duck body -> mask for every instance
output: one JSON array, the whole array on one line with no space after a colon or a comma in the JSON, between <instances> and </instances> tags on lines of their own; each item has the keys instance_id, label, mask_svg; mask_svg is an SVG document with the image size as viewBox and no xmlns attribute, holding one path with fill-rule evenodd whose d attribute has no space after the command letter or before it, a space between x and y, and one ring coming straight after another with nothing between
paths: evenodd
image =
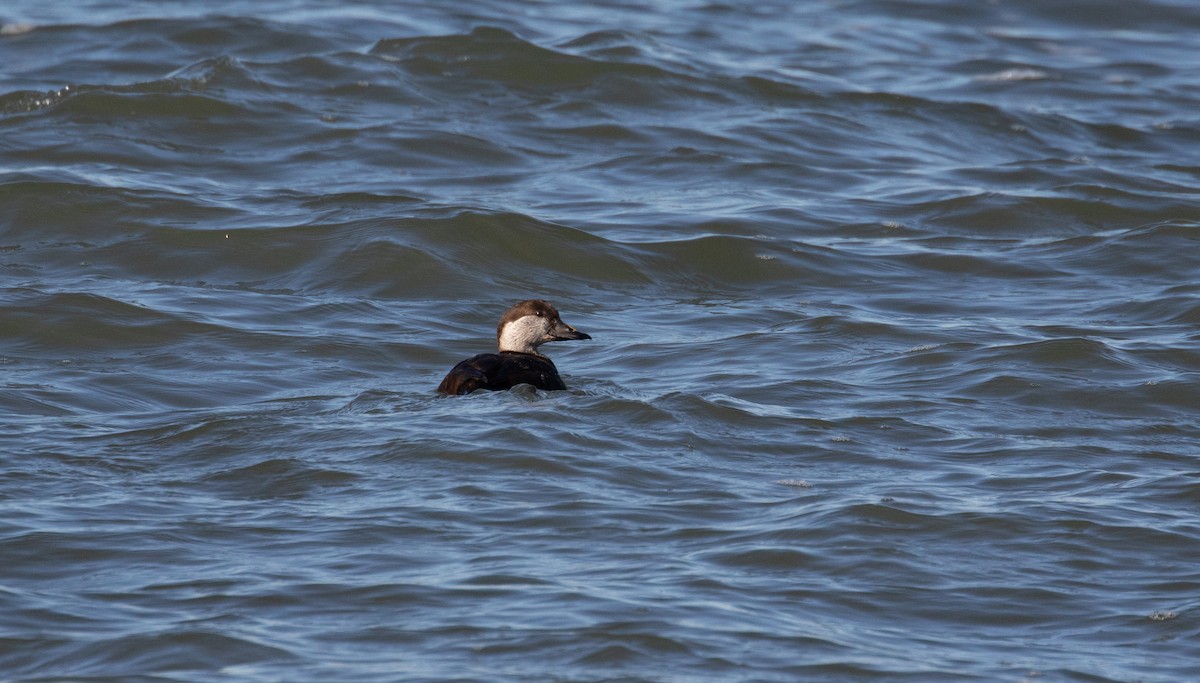
<instances>
[{"instance_id":1,"label":"duck body","mask_svg":"<svg viewBox=\"0 0 1200 683\"><path fill-rule=\"evenodd\" d=\"M589 335L581 332L563 322L555 308L544 300L536 299L523 301L509 308L502 317L497 328L498 353L478 354L455 365L438 386L438 392L450 395L468 394L478 389L505 390L521 384L529 384L541 390L562 390L566 388L553 361L537 352L537 347L548 341L591 339Z\"/></svg>"},{"instance_id":2,"label":"duck body","mask_svg":"<svg viewBox=\"0 0 1200 683\"><path fill-rule=\"evenodd\" d=\"M455 395L467 394L479 389L506 390L520 384L530 384L541 390L562 390L566 388L553 362L543 355L506 351L498 353L483 353L462 361L453 368L438 387L440 393Z\"/></svg>"}]
</instances>

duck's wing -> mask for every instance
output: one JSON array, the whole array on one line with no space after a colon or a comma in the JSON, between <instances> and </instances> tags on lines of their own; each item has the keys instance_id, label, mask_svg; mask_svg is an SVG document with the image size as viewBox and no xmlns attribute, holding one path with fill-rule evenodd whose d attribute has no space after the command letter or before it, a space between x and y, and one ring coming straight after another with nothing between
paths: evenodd
<instances>
[{"instance_id":1,"label":"duck's wing","mask_svg":"<svg viewBox=\"0 0 1200 683\"><path fill-rule=\"evenodd\" d=\"M498 354L480 354L463 361L454 366L442 381L437 391L444 394L455 395L468 394L480 388L493 388L491 384L501 368L502 360Z\"/></svg>"}]
</instances>

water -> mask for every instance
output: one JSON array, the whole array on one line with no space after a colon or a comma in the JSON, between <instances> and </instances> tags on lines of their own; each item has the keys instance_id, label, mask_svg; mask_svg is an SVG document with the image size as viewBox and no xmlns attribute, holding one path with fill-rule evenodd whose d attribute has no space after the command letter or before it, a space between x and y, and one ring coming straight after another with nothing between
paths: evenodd
<instances>
[{"instance_id":1,"label":"water","mask_svg":"<svg viewBox=\"0 0 1200 683\"><path fill-rule=\"evenodd\" d=\"M57 3L15 0L0 15L0 681L1026 681L1178 681L1200 678L1200 426L1200 62L1194 48L1200 13L1192 2L615 2L338 3ZM432 391L454 362L492 347L495 321L512 301L544 296L593 341L547 345L570 389L440 398Z\"/></svg>"}]
</instances>

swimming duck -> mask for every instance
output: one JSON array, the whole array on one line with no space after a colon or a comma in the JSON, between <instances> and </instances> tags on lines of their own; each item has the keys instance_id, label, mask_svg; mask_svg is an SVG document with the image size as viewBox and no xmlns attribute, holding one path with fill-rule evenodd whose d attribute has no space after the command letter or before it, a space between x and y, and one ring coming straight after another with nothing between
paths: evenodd
<instances>
[{"instance_id":1,"label":"swimming duck","mask_svg":"<svg viewBox=\"0 0 1200 683\"><path fill-rule=\"evenodd\" d=\"M504 313L497 328L498 353L484 353L465 360L454 366L438 387L438 392L451 395L467 394L477 389L506 390L518 384L530 384L539 389L548 390L566 389L553 362L536 350L544 342L554 341L592 339L589 335L578 331L562 321L557 310L545 300L533 299L517 303Z\"/></svg>"}]
</instances>

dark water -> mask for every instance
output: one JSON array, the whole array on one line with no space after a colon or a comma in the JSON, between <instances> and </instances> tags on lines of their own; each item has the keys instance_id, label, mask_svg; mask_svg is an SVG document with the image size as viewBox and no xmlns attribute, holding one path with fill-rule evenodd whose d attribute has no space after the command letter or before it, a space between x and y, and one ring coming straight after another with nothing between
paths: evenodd
<instances>
[{"instance_id":1,"label":"dark water","mask_svg":"<svg viewBox=\"0 0 1200 683\"><path fill-rule=\"evenodd\" d=\"M18 0L0 12L0 681L1180 681L1200 679L1200 11L1193 1L1102 1L552 2L392 3L378 2L46 3ZM438 398L432 390L452 363L493 346L495 320L510 302L544 296L594 341L546 346L571 389Z\"/></svg>"}]
</instances>

